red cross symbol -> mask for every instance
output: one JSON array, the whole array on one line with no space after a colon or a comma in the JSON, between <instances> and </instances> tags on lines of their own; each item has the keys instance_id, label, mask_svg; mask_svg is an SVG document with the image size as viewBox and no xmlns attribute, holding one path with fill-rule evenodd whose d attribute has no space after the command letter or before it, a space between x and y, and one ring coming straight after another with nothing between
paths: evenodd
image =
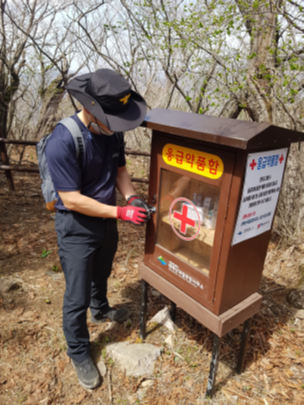
<instances>
[{"instance_id":1,"label":"red cross symbol","mask_svg":"<svg viewBox=\"0 0 304 405\"><path fill-rule=\"evenodd\" d=\"M174 211L173 216L176 219L180 221L181 221L180 232L184 234L186 234L186 230L187 226L188 225L192 227L195 227L196 222L188 217L188 207L187 205L183 205L182 209L182 213L180 213L176 211Z\"/></svg>"},{"instance_id":2,"label":"red cross symbol","mask_svg":"<svg viewBox=\"0 0 304 405\"><path fill-rule=\"evenodd\" d=\"M279 159L280 164L284 161L284 157L282 154Z\"/></svg>"},{"instance_id":3,"label":"red cross symbol","mask_svg":"<svg viewBox=\"0 0 304 405\"><path fill-rule=\"evenodd\" d=\"M250 166L253 171L254 169L257 164L254 159L253 159L250 165L248 166Z\"/></svg>"}]
</instances>

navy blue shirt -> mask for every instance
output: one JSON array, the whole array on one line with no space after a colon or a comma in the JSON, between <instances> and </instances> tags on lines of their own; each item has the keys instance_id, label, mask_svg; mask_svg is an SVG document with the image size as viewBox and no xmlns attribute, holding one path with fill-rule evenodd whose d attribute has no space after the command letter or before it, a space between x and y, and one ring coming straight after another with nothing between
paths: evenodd
<instances>
[{"instance_id":1,"label":"navy blue shirt","mask_svg":"<svg viewBox=\"0 0 304 405\"><path fill-rule=\"evenodd\" d=\"M115 188L118 167L122 167L126 164L124 152L124 146L123 137L116 134L110 136L95 134L86 127L75 113L72 117L78 125L82 133L85 144L85 151L82 162L77 161L75 144L72 136L66 127L62 125L57 125L54 130L47 143L46 150L46 156L51 177L56 191L75 191L80 190L83 195L90 197L102 203L114 206L116 205ZM64 205L58 194L58 199L55 206L57 210L68 210Z\"/></svg>"}]
</instances>

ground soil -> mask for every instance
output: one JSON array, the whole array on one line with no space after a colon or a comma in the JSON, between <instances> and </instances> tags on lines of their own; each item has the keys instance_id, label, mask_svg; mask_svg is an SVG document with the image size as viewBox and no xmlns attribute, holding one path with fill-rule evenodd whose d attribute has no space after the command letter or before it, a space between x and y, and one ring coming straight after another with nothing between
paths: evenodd
<instances>
[{"instance_id":1,"label":"ground soil","mask_svg":"<svg viewBox=\"0 0 304 405\"><path fill-rule=\"evenodd\" d=\"M146 341L164 349L156 365L154 375L147 377L150 386L144 389L145 378L128 378L111 359L104 358L104 348L108 343L128 340L140 344L139 331L140 281L137 275L138 263L143 259L145 230L125 223L118 223L120 240L109 284L109 300L112 305L126 305L131 311L130 321L106 332L108 324L96 325L88 322L92 344L92 356L97 363L103 357L108 367L108 372L100 387L93 391L83 389L79 384L74 370L66 354L66 345L62 329L62 306L65 283L57 254L57 246L53 215L46 210L40 192L39 176L35 174L14 173L16 192L8 191L5 175L0 172L0 277L15 282L15 289L0 295L0 405L17 404L88 404L188 404L304 404L304 321L295 317L295 311L285 299L291 287L296 286L299 280L298 263L304 253L297 248L278 249L277 241L270 242L260 292L263 297L262 309L253 319L246 359L246 368L243 374L237 375L235 371L242 330L242 326L226 335L223 339L216 385L216 393L212 399L205 399L206 388L213 338L209 331L180 309L177 310L176 330L173 336L174 348L163 343L170 332L163 327L150 326ZM168 304L168 300L151 289L149 293L149 319ZM137 184L135 189L143 197L147 197L147 185Z\"/></svg>"}]
</instances>

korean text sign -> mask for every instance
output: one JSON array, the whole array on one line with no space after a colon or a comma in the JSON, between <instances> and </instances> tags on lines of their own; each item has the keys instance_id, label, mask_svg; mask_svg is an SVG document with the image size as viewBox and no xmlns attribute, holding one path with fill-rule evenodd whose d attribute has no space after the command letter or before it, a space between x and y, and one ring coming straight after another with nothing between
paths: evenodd
<instances>
[{"instance_id":1,"label":"korean text sign","mask_svg":"<svg viewBox=\"0 0 304 405\"><path fill-rule=\"evenodd\" d=\"M242 197L235 229L232 242L232 246L236 244L268 231L271 227L278 200L286 162L288 148L263 152L248 154Z\"/></svg>"},{"instance_id":2,"label":"korean text sign","mask_svg":"<svg viewBox=\"0 0 304 405\"><path fill-rule=\"evenodd\" d=\"M220 157L215 155L200 151L176 145L172 144L166 144L163 149L162 154L163 159L166 164L206 177L213 179L217 179L221 177L224 171L224 166L223 162Z\"/></svg>"}]
</instances>

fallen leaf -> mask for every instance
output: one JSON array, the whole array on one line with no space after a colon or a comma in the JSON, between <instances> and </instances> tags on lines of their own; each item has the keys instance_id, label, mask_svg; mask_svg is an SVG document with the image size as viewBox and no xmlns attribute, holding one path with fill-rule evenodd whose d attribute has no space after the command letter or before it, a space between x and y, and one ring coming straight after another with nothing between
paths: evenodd
<instances>
[{"instance_id":1,"label":"fallen leaf","mask_svg":"<svg viewBox=\"0 0 304 405\"><path fill-rule=\"evenodd\" d=\"M83 392L78 398L75 402L76 404L80 404L88 395L88 394L87 392Z\"/></svg>"},{"instance_id":2,"label":"fallen leaf","mask_svg":"<svg viewBox=\"0 0 304 405\"><path fill-rule=\"evenodd\" d=\"M15 311L14 312L15 315L17 316L21 316L24 311L24 308L22 307L17 307Z\"/></svg>"},{"instance_id":3,"label":"fallen leaf","mask_svg":"<svg viewBox=\"0 0 304 405\"><path fill-rule=\"evenodd\" d=\"M33 300L35 297L35 293L31 291L28 293L30 299Z\"/></svg>"},{"instance_id":4,"label":"fallen leaf","mask_svg":"<svg viewBox=\"0 0 304 405\"><path fill-rule=\"evenodd\" d=\"M57 360L57 365L61 372L63 373L63 372L65 368L66 362L63 360L59 360L58 362Z\"/></svg>"}]
</instances>

